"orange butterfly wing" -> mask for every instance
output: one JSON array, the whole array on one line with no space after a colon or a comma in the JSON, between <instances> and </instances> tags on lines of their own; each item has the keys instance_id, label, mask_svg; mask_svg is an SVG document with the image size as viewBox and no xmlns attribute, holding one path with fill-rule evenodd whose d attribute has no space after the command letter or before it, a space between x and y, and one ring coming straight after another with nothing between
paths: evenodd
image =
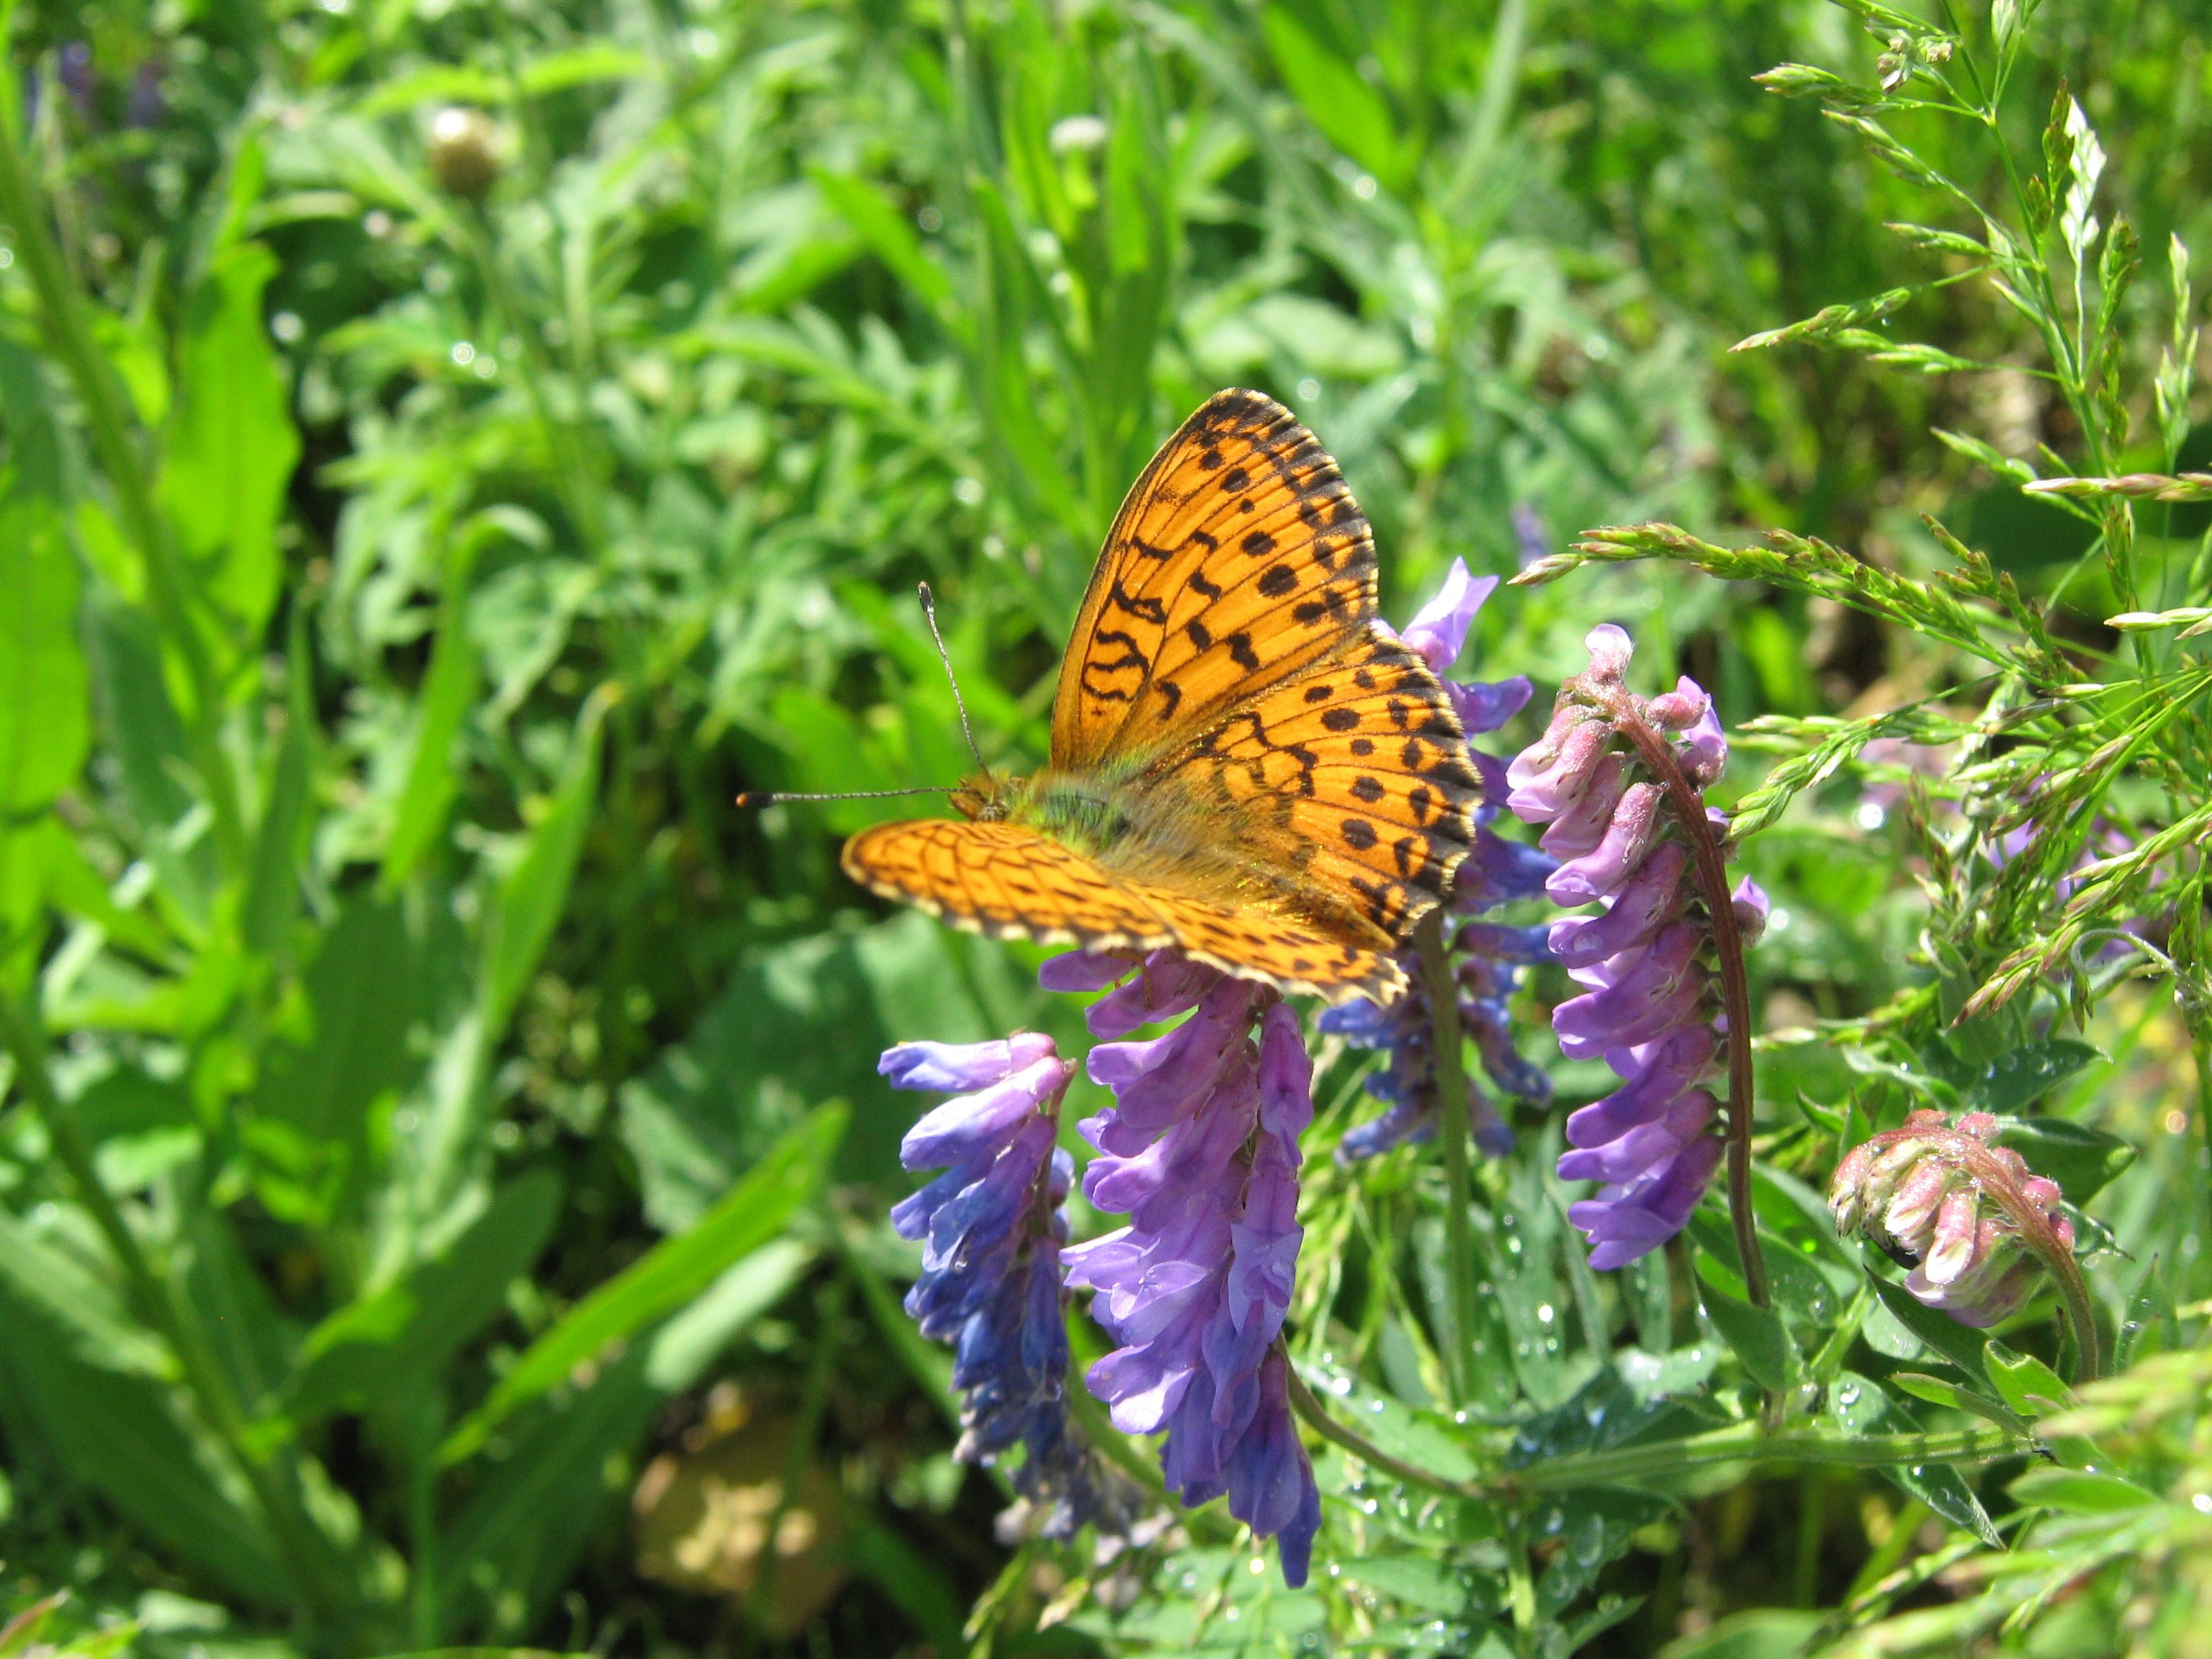
<instances>
[{"instance_id":1,"label":"orange butterfly wing","mask_svg":"<svg viewBox=\"0 0 2212 1659\"><path fill-rule=\"evenodd\" d=\"M851 837L843 851L842 867L854 880L881 896L910 902L957 927L991 937L1025 936L1043 944L1133 953L1170 946L1225 972L1267 981L1283 991L1320 995L1338 1002L1360 994L1388 1000L1403 987L1403 974L1389 957L1322 936L1257 909L1232 906L1106 868L1060 842L1014 823L930 819L877 824Z\"/></svg>"},{"instance_id":2,"label":"orange butterfly wing","mask_svg":"<svg viewBox=\"0 0 2212 1659\"><path fill-rule=\"evenodd\" d=\"M1256 392L1233 390L1215 394L1164 445L1130 489L1109 534L1070 639L1055 691L1050 764L1070 772L1141 760L1211 729L1233 706L1364 639L1376 613L1376 565L1370 530L1330 456L1285 408Z\"/></svg>"},{"instance_id":3,"label":"orange butterfly wing","mask_svg":"<svg viewBox=\"0 0 2212 1659\"><path fill-rule=\"evenodd\" d=\"M1232 825L1240 849L1273 889L1279 907L1335 936L1388 951L1429 908L1449 895L1453 873L1468 849L1481 785L1468 757L1462 728L1440 685L1424 662L1396 641L1378 636L1237 708L1216 728L1133 786L1183 791L1201 816Z\"/></svg>"}]
</instances>

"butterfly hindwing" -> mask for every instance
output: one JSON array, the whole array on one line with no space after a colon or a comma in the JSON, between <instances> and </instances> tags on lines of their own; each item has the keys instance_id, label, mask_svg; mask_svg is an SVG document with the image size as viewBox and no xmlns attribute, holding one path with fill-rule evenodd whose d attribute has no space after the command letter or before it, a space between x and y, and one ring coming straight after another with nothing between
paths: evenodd
<instances>
[{"instance_id":1,"label":"butterfly hindwing","mask_svg":"<svg viewBox=\"0 0 2212 1659\"><path fill-rule=\"evenodd\" d=\"M957 927L991 937L1023 936L1043 944L1133 953L1170 946L1225 971L1267 981L1279 989L1341 1001L1357 996L1390 997L1403 985L1401 971L1387 957L1322 935L1264 911L1231 905L1106 870L1082 854L1026 827L1007 823L931 819L877 824L849 839L842 865L853 879L882 896L907 901Z\"/></svg>"},{"instance_id":2,"label":"butterfly hindwing","mask_svg":"<svg viewBox=\"0 0 2212 1659\"><path fill-rule=\"evenodd\" d=\"M1152 756L1212 728L1230 708L1357 642L1376 613L1376 568L1370 530L1327 451L1287 410L1258 392L1229 390L1209 399L1164 446L1130 490L1108 536L1063 661L1053 714L1052 765L1070 771Z\"/></svg>"},{"instance_id":3,"label":"butterfly hindwing","mask_svg":"<svg viewBox=\"0 0 2212 1659\"><path fill-rule=\"evenodd\" d=\"M1238 706L1212 731L1162 763L1151 784L1187 793L1194 810L1219 819L1277 886L1285 904L1346 938L1365 938L1386 950L1449 890L1452 875L1468 848L1481 785L1468 758L1462 731L1442 687L1423 662L1397 641L1377 635L1345 655Z\"/></svg>"}]
</instances>

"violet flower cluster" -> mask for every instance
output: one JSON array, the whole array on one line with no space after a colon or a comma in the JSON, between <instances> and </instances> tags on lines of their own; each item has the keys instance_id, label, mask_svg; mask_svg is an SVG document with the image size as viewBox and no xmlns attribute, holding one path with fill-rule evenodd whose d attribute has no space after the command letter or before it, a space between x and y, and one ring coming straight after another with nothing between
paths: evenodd
<instances>
[{"instance_id":1,"label":"violet flower cluster","mask_svg":"<svg viewBox=\"0 0 2212 1659\"><path fill-rule=\"evenodd\" d=\"M1508 805L1526 822L1547 825L1539 845L1560 862L1545 880L1545 892L1560 905L1603 904L1601 913L1553 923L1548 946L1584 991L1556 1008L1552 1023L1568 1058L1604 1058L1623 1086L1569 1117L1559 1176L1603 1183L1568 1213L1590 1240L1592 1267L1617 1268L1662 1246L1686 1226L1722 1157L1714 1094L1702 1084L1723 1048L1708 957L1711 925L1692 876L1692 857L1662 782L1647 773L1628 729L1667 744L1683 776L1697 789L1719 778L1728 745L1707 693L1685 677L1673 691L1647 701L1627 691L1622 681L1634 647L1626 631L1607 623L1587 635L1590 667L1562 687L1548 729L1507 768ZM1735 917L1747 944L1764 927L1767 898L1747 878L1732 895ZM1712 830L1725 835L1725 818L1707 808Z\"/></svg>"},{"instance_id":2,"label":"violet flower cluster","mask_svg":"<svg viewBox=\"0 0 2212 1659\"><path fill-rule=\"evenodd\" d=\"M1544 958L1544 930L1472 919L1507 902L1538 897L1554 862L1534 848L1507 841L1489 829L1506 796L1504 769L1498 758L1469 749L1483 787L1472 848L1456 874L1444 943L1457 988L1461 1026L1475 1042L1484 1070L1500 1091L1539 1103L1549 1099L1551 1079L1513 1048L1508 1006L1524 967ZM1388 1006L1363 1000L1327 1010L1318 1018L1317 1029L1385 1055L1364 1086L1389 1108L1382 1115L1354 1127L1340 1140L1336 1157L1346 1164L1434 1136L1437 1120L1429 992L1422 967L1410 949L1403 956L1408 990ZM1476 614L1497 585L1497 577L1473 578L1462 560L1455 559L1441 591L1407 626L1401 638L1442 678L1456 661ZM1443 681L1469 737L1498 730L1522 708L1534 689L1525 676L1489 683ZM1511 1151L1515 1138L1496 1106L1470 1081L1468 1104L1475 1145L1494 1157Z\"/></svg>"},{"instance_id":3,"label":"violet flower cluster","mask_svg":"<svg viewBox=\"0 0 2212 1659\"><path fill-rule=\"evenodd\" d=\"M2075 1238L2056 1182L2032 1175L2017 1152L1987 1144L1998 1122L1989 1113L1966 1113L1953 1126L1939 1110L1914 1112L1899 1128L1874 1136L1844 1157L1833 1176L1828 1202L1840 1235L1861 1234L1909 1272L1905 1286L1922 1303L1973 1328L1992 1327L2023 1307L2055 1251L2070 1254Z\"/></svg>"},{"instance_id":4,"label":"violet flower cluster","mask_svg":"<svg viewBox=\"0 0 2212 1659\"><path fill-rule=\"evenodd\" d=\"M1188 1018L1162 1037L1100 1042L1089 1055L1090 1076L1113 1091L1115 1105L1078 1127L1100 1153L1085 1170L1084 1193L1098 1209L1127 1214L1128 1224L1066 1251L1069 1285L1095 1291L1091 1314L1119 1346L1091 1367L1086 1381L1125 1433L1163 1432L1164 1481L1191 1506L1225 1494L1231 1512L1260 1536L1276 1536L1285 1583L1304 1584L1320 1518L1318 1488L1291 1417L1286 1361L1277 1342L1288 1308L1303 1229L1297 1224L1300 1134L1312 1119L1311 1068L1295 1013L1272 991L1161 951L1087 1012L1093 1034L1113 1039L1188 1011ZM1073 953L1048 961L1041 976L1049 989L1097 989L1129 975L1133 964L1123 958Z\"/></svg>"},{"instance_id":5,"label":"violet flower cluster","mask_svg":"<svg viewBox=\"0 0 2212 1659\"><path fill-rule=\"evenodd\" d=\"M1138 1496L1125 1480L1103 1468L1067 1418L1065 1391L1069 1352L1062 1311L1062 1248L1068 1231L1061 1207L1073 1176L1073 1161L1055 1146L1060 1101L1073 1071L1047 1036L1023 1032L1006 1040L965 1045L903 1042L884 1053L879 1068L896 1088L970 1091L936 1107L912 1127L901 1145L906 1168L944 1170L891 1212L896 1231L923 1244L922 1270L904 1304L925 1335L955 1346L954 1386L962 1392L962 1436L955 1455L966 1462L994 1463L1018 1444L1027 1455L1007 1472L1024 1513L1018 1517L1044 1536L1066 1539L1087 1522L1110 1534L1126 1533L1137 1515Z\"/></svg>"}]
</instances>

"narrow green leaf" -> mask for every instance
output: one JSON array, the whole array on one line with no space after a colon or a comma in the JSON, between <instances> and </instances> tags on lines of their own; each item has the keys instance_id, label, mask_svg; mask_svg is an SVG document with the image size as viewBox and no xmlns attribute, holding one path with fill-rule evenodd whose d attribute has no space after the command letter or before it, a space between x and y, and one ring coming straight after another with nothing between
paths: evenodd
<instances>
[{"instance_id":1,"label":"narrow green leaf","mask_svg":"<svg viewBox=\"0 0 2212 1659\"><path fill-rule=\"evenodd\" d=\"M1921 1342L1959 1366L1972 1382L1986 1385L1988 1380L1983 1364L1984 1337L1979 1332L1954 1322L1945 1315L1925 1306L1900 1285L1870 1273L1869 1279L1884 1305L1898 1321Z\"/></svg>"},{"instance_id":2,"label":"narrow green leaf","mask_svg":"<svg viewBox=\"0 0 2212 1659\"><path fill-rule=\"evenodd\" d=\"M182 352L179 410L167 451L160 491L187 556L199 574L202 596L228 623L234 650L252 648L276 598L278 575L275 530L286 489L300 452L300 440L289 415L287 390L263 319L262 292L278 267L275 255L259 244L241 244L221 255L193 297Z\"/></svg>"},{"instance_id":3,"label":"narrow green leaf","mask_svg":"<svg viewBox=\"0 0 2212 1659\"><path fill-rule=\"evenodd\" d=\"M1778 1316L1770 1310L1761 1310L1700 1279L1699 1294L1705 1311L1718 1333L1741 1360L1747 1373L1764 1389L1779 1391L1791 1386L1797 1366L1796 1352Z\"/></svg>"},{"instance_id":4,"label":"narrow green leaf","mask_svg":"<svg viewBox=\"0 0 2212 1659\"><path fill-rule=\"evenodd\" d=\"M148 1378L113 1370L81 1357L51 1310L21 1296L13 1279L0 1274L0 1373L12 1397L11 1423L35 1434L68 1480L89 1486L144 1534L237 1596L270 1609L289 1609L291 1597L270 1541L246 1510L216 1480L200 1448L172 1413L170 1390Z\"/></svg>"},{"instance_id":5,"label":"narrow green leaf","mask_svg":"<svg viewBox=\"0 0 2212 1659\"><path fill-rule=\"evenodd\" d=\"M2006 1491L2019 1502L2075 1515L2092 1516L2119 1514L2144 1508L2161 1502L2158 1495L2115 1475L2046 1466L2032 1469L2010 1483Z\"/></svg>"},{"instance_id":6,"label":"narrow green leaf","mask_svg":"<svg viewBox=\"0 0 2212 1659\"><path fill-rule=\"evenodd\" d=\"M537 968L565 906L597 798L604 717L617 694L605 685L587 701L579 719L564 776L519 860L502 882L485 933L478 1001L486 1042L501 1033Z\"/></svg>"},{"instance_id":7,"label":"narrow green leaf","mask_svg":"<svg viewBox=\"0 0 2212 1659\"><path fill-rule=\"evenodd\" d=\"M430 1386L454 1354L504 1310L510 1285L527 1273L550 1236L559 1210L560 1182L550 1172L537 1170L501 1186L480 1216L442 1253L400 1284L335 1311L311 1332L302 1346L305 1362L293 1381L286 1408L297 1422L310 1423L341 1406L368 1408L395 1401L404 1390Z\"/></svg>"},{"instance_id":8,"label":"narrow green leaf","mask_svg":"<svg viewBox=\"0 0 2212 1659\"><path fill-rule=\"evenodd\" d=\"M927 254L915 229L875 184L860 178L815 169L811 175L827 204L846 221L866 247L950 329L958 332L960 319L951 276Z\"/></svg>"},{"instance_id":9,"label":"narrow green leaf","mask_svg":"<svg viewBox=\"0 0 2212 1659\"><path fill-rule=\"evenodd\" d=\"M483 1407L457 1430L439 1453L441 1462L454 1462L482 1444L489 1430L523 1404L548 1392L580 1365L688 1303L738 1261L775 1237L791 1215L812 1196L843 1132L848 1115L843 1108L820 1108L793 1130L688 1231L666 1240L574 1307L520 1358Z\"/></svg>"},{"instance_id":10,"label":"narrow green leaf","mask_svg":"<svg viewBox=\"0 0 2212 1659\"><path fill-rule=\"evenodd\" d=\"M2075 1403L2070 1389L2048 1364L2033 1356L2018 1353L1991 1338L1984 1349L1987 1374L2008 1407L2021 1417L2032 1420Z\"/></svg>"},{"instance_id":11,"label":"narrow green leaf","mask_svg":"<svg viewBox=\"0 0 2212 1659\"><path fill-rule=\"evenodd\" d=\"M27 495L10 493L0 504L0 593L5 593L6 621L0 624L0 822L28 817L46 806L75 781L87 755L90 737L88 671L77 639L78 568L52 505Z\"/></svg>"},{"instance_id":12,"label":"narrow green leaf","mask_svg":"<svg viewBox=\"0 0 2212 1659\"><path fill-rule=\"evenodd\" d=\"M441 832L459 782L453 747L478 690L477 653L465 623L471 578L481 536L465 532L457 538L444 578L430 659L420 693L412 748L379 878L380 890L396 893L413 874Z\"/></svg>"},{"instance_id":13,"label":"narrow green leaf","mask_svg":"<svg viewBox=\"0 0 2212 1659\"><path fill-rule=\"evenodd\" d=\"M1263 27L1271 52L1285 83L1322 135L1393 191L1401 191L1410 174L1407 155L1400 143L1394 116L1381 94L1319 40L1283 5L1270 5L1264 13Z\"/></svg>"}]
</instances>

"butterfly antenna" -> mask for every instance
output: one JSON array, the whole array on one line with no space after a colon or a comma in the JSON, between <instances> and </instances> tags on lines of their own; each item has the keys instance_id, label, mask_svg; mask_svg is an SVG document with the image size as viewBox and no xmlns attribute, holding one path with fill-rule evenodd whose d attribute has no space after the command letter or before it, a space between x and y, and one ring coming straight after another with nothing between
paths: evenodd
<instances>
[{"instance_id":1,"label":"butterfly antenna","mask_svg":"<svg viewBox=\"0 0 2212 1659\"><path fill-rule=\"evenodd\" d=\"M918 592L926 621L950 684L965 740L979 769L988 775L990 769L982 756L973 732L972 727L936 617L933 594L927 580L918 584Z\"/></svg>"},{"instance_id":2,"label":"butterfly antenna","mask_svg":"<svg viewBox=\"0 0 2212 1659\"><path fill-rule=\"evenodd\" d=\"M747 791L739 793L735 799L735 804L741 808L760 808L787 802L813 802L891 798L934 793L953 793L952 787L919 786L910 787L859 792L799 793Z\"/></svg>"}]
</instances>

